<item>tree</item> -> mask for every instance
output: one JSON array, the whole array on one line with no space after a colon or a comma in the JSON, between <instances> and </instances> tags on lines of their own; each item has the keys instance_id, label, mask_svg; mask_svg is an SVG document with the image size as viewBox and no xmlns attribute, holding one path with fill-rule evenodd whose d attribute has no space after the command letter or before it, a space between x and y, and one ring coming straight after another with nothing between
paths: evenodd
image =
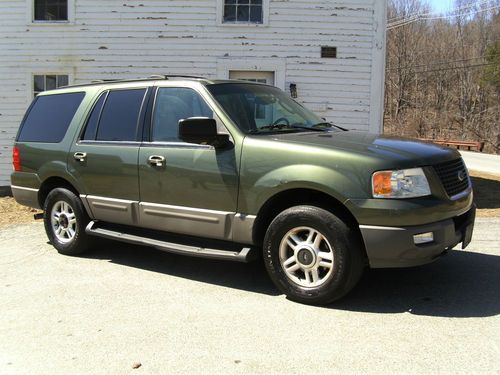
<instances>
[{"instance_id":1,"label":"tree","mask_svg":"<svg viewBox=\"0 0 500 375\"><path fill-rule=\"evenodd\" d=\"M410 137L473 140L484 141L489 152L500 152L500 108L499 104L500 88L500 18L496 1L456 0L454 11L440 17L433 14L424 0L389 0L388 16L385 127L386 132Z\"/></svg>"}]
</instances>

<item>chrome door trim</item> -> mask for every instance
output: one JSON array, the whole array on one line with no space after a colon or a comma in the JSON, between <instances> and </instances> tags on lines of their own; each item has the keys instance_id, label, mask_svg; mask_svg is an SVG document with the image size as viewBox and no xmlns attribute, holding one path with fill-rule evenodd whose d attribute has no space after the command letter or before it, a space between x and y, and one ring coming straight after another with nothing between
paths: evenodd
<instances>
[{"instance_id":1,"label":"chrome door trim","mask_svg":"<svg viewBox=\"0 0 500 375\"><path fill-rule=\"evenodd\" d=\"M138 214L137 210L138 202L136 201L104 197L100 196L86 195L84 197L93 215L93 218L113 223L129 225L137 225L138 221Z\"/></svg>"},{"instance_id":2,"label":"chrome door trim","mask_svg":"<svg viewBox=\"0 0 500 375\"><path fill-rule=\"evenodd\" d=\"M256 217L255 215L249 215L238 213L236 213L234 217L232 228L232 239L234 242L246 244L253 244L253 230Z\"/></svg>"},{"instance_id":3,"label":"chrome door trim","mask_svg":"<svg viewBox=\"0 0 500 375\"><path fill-rule=\"evenodd\" d=\"M187 214L171 212L145 208L144 207L143 212L147 214L155 215L163 217L169 217L181 219L186 219L190 220L197 221L212 223L216 224L220 222L219 218L215 217Z\"/></svg>"},{"instance_id":4,"label":"chrome door trim","mask_svg":"<svg viewBox=\"0 0 500 375\"><path fill-rule=\"evenodd\" d=\"M229 212L213 210L161 204L145 202L139 202L139 208L140 226L174 233L178 233L201 237L231 240L231 230L234 212Z\"/></svg>"},{"instance_id":5,"label":"chrome door trim","mask_svg":"<svg viewBox=\"0 0 500 375\"><path fill-rule=\"evenodd\" d=\"M253 228L257 216L239 213L206 209L127 200L88 195L79 195L92 218L112 223L132 225L150 229L162 230L168 232L208 238L220 239L245 244L253 244Z\"/></svg>"}]
</instances>

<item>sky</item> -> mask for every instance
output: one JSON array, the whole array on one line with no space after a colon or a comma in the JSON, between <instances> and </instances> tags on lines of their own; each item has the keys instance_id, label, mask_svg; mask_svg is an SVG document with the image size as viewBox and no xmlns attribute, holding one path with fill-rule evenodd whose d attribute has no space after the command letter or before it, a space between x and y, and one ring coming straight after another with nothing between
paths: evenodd
<instances>
[{"instance_id":1,"label":"sky","mask_svg":"<svg viewBox=\"0 0 500 375\"><path fill-rule=\"evenodd\" d=\"M453 0L428 0L429 4L433 7L433 11L439 12L443 12L452 8L453 6Z\"/></svg>"}]
</instances>

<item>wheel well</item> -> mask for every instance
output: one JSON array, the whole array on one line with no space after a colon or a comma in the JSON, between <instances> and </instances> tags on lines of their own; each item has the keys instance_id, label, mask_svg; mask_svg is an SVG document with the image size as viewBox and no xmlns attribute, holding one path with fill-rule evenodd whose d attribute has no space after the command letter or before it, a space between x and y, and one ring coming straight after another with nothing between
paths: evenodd
<instances>
[{"instance_id":1,"label":"wheel well","mask_svg":"<svg viewBox=\"0 0 500 375\"><path fill-rule=\"evenodd\" d=\"M281 212L291 207L299 205L310 205L325 209L331 212L341 219L353 230L360 236L359 225L357 221L350 211L339 201L333 197L325 193L309 189L292 189L277 194L268 200L262 207L259 212L254 226L253 233L254 244L262 245L264 237L268 227L275 217Z\"/></svg>"},{"instance_id":2,"label":"wheel well","mask_svg":"<svg viewBox=\"0 0 500 375\"><path fill-rule=\"evenodd\" d=\"M50 191L56 188L65 188L71 191L76 195L79 196L79 193L75 187L70 183L66 180L60 177L50 177L42 183L38 193L38 200L41 208L43 208L45 200L48 195Z\"/></svg>"}]
</instances>

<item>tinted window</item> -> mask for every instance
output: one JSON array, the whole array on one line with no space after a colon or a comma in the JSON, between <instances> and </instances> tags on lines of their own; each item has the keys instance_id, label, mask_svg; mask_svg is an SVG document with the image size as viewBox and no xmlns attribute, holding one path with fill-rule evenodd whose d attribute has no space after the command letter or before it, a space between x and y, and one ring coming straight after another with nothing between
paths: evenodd
<instances>
[{"instance_id":1,"label":"tinted window","mask_svg":"<svg viewBox=\"0 0 500 375\"><path fill-rule=\"evenodd\" d=\"M107 93L107 92L101 95L95 105L87 122L84 134L82 138L84 140L95 140L97 131L97 128L101 112Z\"/></svg>"},{"instance_id":2,"label":"tinted window","mask_svg":"<svg viewBox=\"0 0 500 375\"><path fill-rule=\"evenodd\" d=\"M188 88L159 88L156 99L153 120L153 132L152 141L178 141L178 124L179 120L194 117L206 117L213 118L213 112L196 91Z\"/></svg>"},{"instance_id":3,"label":"tinted window","mask_svg":"<svg viewBox=\"0 0 500 375\"><path fill-rule=\"evenodd\" d=\"M134 89L132 90L124 90L110 91L107 97L100 119L97 132L97 140L106 141L135 141L139 116L146 89Z\"/></svg>"},{"instance_id":4,"label":"tinted window","mask_svg":"<svg viewBox=\"0 0 500 375\"><path fill-rule=\"evenodd\" d=\"M18 137L18 141L23 142L43 142L56 143L62 140L77 110L85 95L85 93L80 92L78 93L60 94L56 95L40 96L36 98L28 114L23 123Z\"/></svg>"}]
</instances>

